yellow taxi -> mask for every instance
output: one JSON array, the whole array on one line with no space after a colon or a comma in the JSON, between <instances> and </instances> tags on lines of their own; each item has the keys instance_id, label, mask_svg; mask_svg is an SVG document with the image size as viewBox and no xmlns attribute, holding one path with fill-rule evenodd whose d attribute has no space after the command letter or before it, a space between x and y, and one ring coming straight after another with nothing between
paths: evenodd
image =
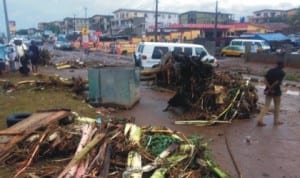
<instances>
[{"instance_id":1,"label":"yellow taxi","mask_svg":"<svg viewBox=\"0 0 300 178\"><path fill-rule=\"evenodd\" d=\"M244 55L244 53L245 53L243 48L244 47L231 45L229 46L224 47L221 51L221 56L239 56L239 57Z\"/></svg>"}]
</instances>

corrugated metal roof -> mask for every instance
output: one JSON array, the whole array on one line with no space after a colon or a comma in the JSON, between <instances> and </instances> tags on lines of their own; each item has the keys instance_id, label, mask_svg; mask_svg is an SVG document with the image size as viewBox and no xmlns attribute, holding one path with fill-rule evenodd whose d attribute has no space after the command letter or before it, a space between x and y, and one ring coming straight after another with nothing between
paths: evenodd
<instances>
[{"instance_id":1,"label":"corrugated metal roof","mask_svg":"<svg viewBox=\"0 0 300 178\"><path fill-rule=\"evenodd\" d=\"M289 40L289 38L285 35L281 33L266 33L264 34L256 34L254 38L261 39L262 39L268 42L277 42Z\"/></svg>"}]
</instances>

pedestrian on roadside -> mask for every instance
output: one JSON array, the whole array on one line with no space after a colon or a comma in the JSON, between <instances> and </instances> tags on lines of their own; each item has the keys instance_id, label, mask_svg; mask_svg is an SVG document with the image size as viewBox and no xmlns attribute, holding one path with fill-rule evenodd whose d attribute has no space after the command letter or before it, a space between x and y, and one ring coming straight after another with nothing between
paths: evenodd
<instances>
[{"instance_id":1,"label":"pedestrian on roadside","mask_svg":"<svg viewBox=\"0 0 300 178\"><path fill-rule=\"evenodd\" d=\"M19 41L15 41L17 57L16 56L17 61L21 64L21 67L19 67L19 72L25 76L27 76L30 70L28 67L28 58L26 54L25 55L27 48L25 44L24 45L22 41L18 40Z\"/></svg>"},{"instance_id":2,"label":"pedestrian on roadside","mask_svg":"<svg viewBox=\"0 0 300 178\"><path fill-rule=\"evenodd\" d=\"M5 62L6 57L7 53L7 46L1 43L0 44L0 76L2 75L5 70L6 67Z\"/></svg>"},{"instance_id":3,"label":"pedestrian on roadside","mask_svg":"<svg viewBox=\"0 0 300 178\"><path fill-rule=\"evenodd\" d=\"M38 71L39 56L40 54L39 49L33 40L32 42L31 40L31 44L28 51L28 57L30 58L32 67L32 71L33 73L37 73Z\"/></svg>"},{"instance_id":4,"label":"pedestrian on roadside","mask_svg":"<svg viewBox=\"0 0 300 178\"><path fill-rule=\"evenodd\" d=\"M16 72L16 66L15 62L16 58L16 50L14 44L10 44L8 48L8 55L7 53L8 58L9 68L10 68L10 72Z\"/></svg>"},{"instance_id":5,"label":"pedestrian on roadside","mask_svg":"<svg viewBox=\"0 0 300 178\"><path fill-rule=\"evenodd\" d=\"M271 69L266 73L265 78L265 83L266 87L264 91L265 97L265 104L262 109L257 119L257 126L263 126L267 125L263 122L263 119L270 106L272 99L274 103L274 125L280 125L284 123L279 119L280 106L281 100L281 94L282 94L280 86L282 82L285 75L285 72L283 71L284 65L283 61L277 61L277 66Z\"/></svg>"}]
</instances>

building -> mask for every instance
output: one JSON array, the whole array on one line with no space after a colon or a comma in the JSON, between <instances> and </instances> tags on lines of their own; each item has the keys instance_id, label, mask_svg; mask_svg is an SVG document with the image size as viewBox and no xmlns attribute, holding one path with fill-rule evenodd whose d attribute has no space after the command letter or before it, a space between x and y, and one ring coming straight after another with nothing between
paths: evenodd
<instances>
[{"instance_id":1,"label":"building","mask_svg":"<svg viewBox=\"0 0 300 178\"><path fill-rule=\"evenodd\" d=\"M10 35L15 35L16 33L16 22L14 21L9 21L9 29Z\"/></svg>"},{"instance_id":2,"label":"building","mask_svg":"<svg viewBox=\"0 0 300 178\"><path fill-rule=\"evenodd\" d=\"M114 19L112 23L112 28L114 33L116 34L121 33L125 31L136 33L138 35L142 35L148 32L153 32L153 28L150 27L155 26L155 11L144 10L122 9L117 9L119 10L114 11ZM178 13L170 12L158 11L158 24L159 28L170 25L171 24L177 24L179 21L178 17Z\"/></svg>"},{"instance_id":3,"label":"building","mask_svg":"<svg viewBox=\"0 0 300 178\"><path fill-rule=\"evenodd\" d=\"M111 15L95 15L89 18L89 29L92 30L104 33L108 33L110 30L110 24L114 17Z\"/></svg>"},{"instance_id":4,"label":"building","mask_svg":"<svg viewBox=\"0 0 300 178\"><path fill-rule=\"evenodd\" d=\"M84 27L89 28L89 19L83 18L82 18L67 17L63 19L63 27L61 29L62 32L66 34L71 33L75 31L81 31Z\"/></svg>"},{"instance_id":5,"label":"building","mask_svg":"<svg viewBox=\"0 0 300 178\"><path fill-rule=\"evenodd\" d=\"M47 24L49 23L45 22L39 22L38 25L38 30L43 31L47 30Z\"/></svg>"},{"instance_id":6,"label":"building","mask_svg":"<svg viewBox=\"0 0 300 178\"><path fill-rule=\"evenodd\" d=\"M254 16L250 16L249 18L249 22L252 23L262 23L277 22L282 20L280 19L287 17L287 11L283 10L265 9L257 11L254 12Z\"/></svg>"},{"instance_id":7,"label":"building","mask_svg":"<svg viewBox=\"0 0 300 178\"><path fill-rule=\"evenodd\" d=\"M287 15L287 17L292 17L296 15L297 15L297 14L300 10L299 8L294 8L286 11Z\"/></svg>"},{"instance_id":8,"label":"building","mask_svg":"<svg viewBox=\"0 0 300 178\"><path fill-rule=\"evenodd\" d=\"M196 11L189 11L179 15L179 22L182 24L214 24L215 22L216 13L212 12ZM233 14L222 13L218 13L218 24L230 24L234 22L233 18Z\"/></svg>"}]
</instances>

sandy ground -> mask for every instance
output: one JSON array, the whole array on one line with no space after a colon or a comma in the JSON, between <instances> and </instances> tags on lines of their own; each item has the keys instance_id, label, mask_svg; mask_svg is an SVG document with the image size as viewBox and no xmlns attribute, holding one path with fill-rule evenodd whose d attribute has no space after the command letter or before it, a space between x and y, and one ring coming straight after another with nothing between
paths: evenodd
<instances>
[{"instance_id":1,"label":"sandy ground","mask_svg":"<svg viewBox=\"0 0 300 178\"><path fill-rule=\"evenodd\" d=\"M266 127L256 127L255 116L251 119L245 120L235 120L231 125L220 125L205 127L174 125L175 115L171 112L162 112L163 108L166 107L168 99L172 96L172 93L161 92L151 89L143 84L141 87L141 97L140 101L133 109L129 110L119 111L116 115L124 117L135 116L137 125L147 125L164 126L174 130L180 131L188 135L200 134L205 136L210 142L210 146L214 158L219 165L230 173L234 177L239 177L225 144L225 135L227 138L230 149L237 164L243 178L258 178L262 177L277 178L300 178L300 152L298 151L300 146L300 103L299 88L292 89L296 94L290 94L284 93L282 99L281 117L284 122L282 126L273 126L273 117L270 112L265 118ZM222 67L217 70L247 69L252 71L252 74L262 72L271 66L256 64L246 64L236 59L231 59L226 62L226 59L220 62ZM87 73L86 69L69 69L58 71L50 67L42 68L43 73L58 74L65 77L80 76L87 79ZM262 87L258 84L259 104L264 102ZM300 69L287 69L290 71L299 73Z\"/></svg>"}]
</instances>

